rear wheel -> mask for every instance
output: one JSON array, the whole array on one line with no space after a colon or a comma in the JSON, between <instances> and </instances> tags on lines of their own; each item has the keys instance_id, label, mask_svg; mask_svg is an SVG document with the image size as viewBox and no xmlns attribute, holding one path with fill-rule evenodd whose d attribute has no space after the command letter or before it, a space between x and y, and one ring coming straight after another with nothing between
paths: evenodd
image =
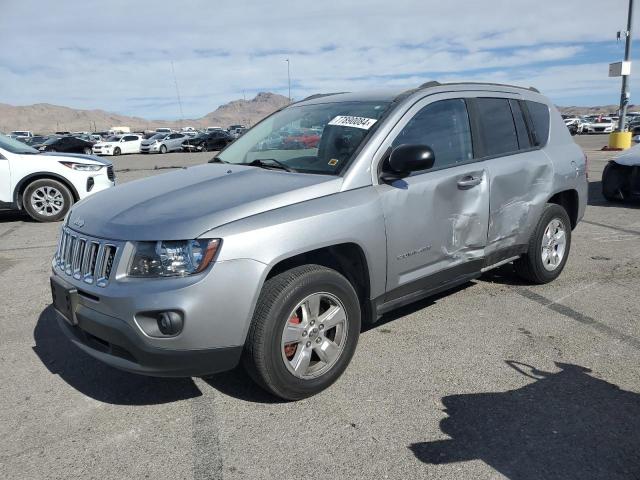
<instances>
[{"instance_id":1,"label":"rear wheel","mask_svg":"<svg viewBox=\"0 0 640 480\"><path fill-rule=\"evenodd\" d=\"M566 211L562 206L555 204L547 204L530 240L527 253L514 262L516 273L522 278L533 283L542 284L550 282L559 276L565 265L569 254L571 242L571 225L569 217Z\"/></svg>"},{"instance_id":2,"label":"rear wheel","mask_svg":"<svg viewBox=\"0 0 640 480\"><path fill-rule=\"evenodd\" d=\"M66 214L73 203L73 196L67 187L62 183L52 179L41 179L33 182L26 187L23 194L23 205L26 212L35 220L41 222L51 222L63 219Z\"/></svg>"},{"instance_id":3,"label":"rear wheel","mask_svg":"<svg viewBox=\"0 0 640 480\"><path fill-rule=\"evenodd\" d=\"M619 202L624 200L624 195L623 186L626 180L623 169L617 165L609 163L605 166L602 177L602 193L606 200L613 202Z\"/></svg>"},{"instance_id":4,"label":"rear wheel","mask_svg":"<svg viewBox=\"0 0 640 480\"><path fill-rule=\"evenodd\" d=\"M352 358L359 337L361 318L357 294L347 279L334 270L318 265L306 265L289 270L267 280L260 295L245 346L243 363L250 376L261 386L278 397L288 400L298 400L315 394L327 388L340 377Z\"/></svg>"}]
</instances>

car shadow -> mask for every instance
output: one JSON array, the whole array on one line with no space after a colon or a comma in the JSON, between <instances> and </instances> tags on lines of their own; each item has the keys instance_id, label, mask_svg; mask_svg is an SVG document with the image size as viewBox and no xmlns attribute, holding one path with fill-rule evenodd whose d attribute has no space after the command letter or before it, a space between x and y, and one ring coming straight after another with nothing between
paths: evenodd
<instances>
[{"instance_id":1,"label":"car shadow","mask_svg":"<svg viewBox=\"0 0 640 480\"><path fill-rule=\"evenodd\" d=\"M132 374L112 368L88 355L74 345L63 333L58 326L53 307L49 305L40 315L33 333L35 342L34 351L42 362L52 374L58 375L73 388L94 399L106 403L122 405L149 405L167 403L196 397L203 395L191 378L159 378Z\"/></svg>"},{"instance_id":2,"label":"car shadow","mask_svg":"<svg viewBox=\"0 0 640 480\"><path fill-rule=\"evenodd\" d=\"M19 222L17 221L28 222L34 222L24 211L18 210L0 210L0 223Z\"/></svg>"},{"instance_id":3,"label":"car shadow","mask_svg":"<svg viewBox=\"0 0 640 480\"><path fill-rule=\"evenodd\" d=\"M424 463L437 465L480 459L510 480L559 479L623 479L640 478L640 395L592 376L589 369L571 364L555 363L561 370L556 373L543 371L519 362L507 361L506 364L535 381L519 389L503 392L451 395L441 399L448 417L441 421L440 429L451 438L417 443L408 446L414 455Z\"/></svg>"}]
</instances>

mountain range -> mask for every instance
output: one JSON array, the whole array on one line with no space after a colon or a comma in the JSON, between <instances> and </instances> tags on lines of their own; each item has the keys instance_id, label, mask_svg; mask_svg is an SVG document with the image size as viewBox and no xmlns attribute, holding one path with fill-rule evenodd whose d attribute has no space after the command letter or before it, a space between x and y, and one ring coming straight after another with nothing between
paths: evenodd
<instances>
[{"instance_id":1,"label":"mountain range","mask_svg":"<svg viewBox=\"0 0 640 480\"><path fill-rule=\"evenodd\" d=\"M5 132L16 130L29 130L40 133L49 133L57 131L103 131L115 126L129 126L133 131L154 130L158 127L169 127L178 129L182 126L191 126L198 129L210 126L219 126L225 128L233 124L253 125L266 116L289 103L288 97L272 93L260 92L251 100L235 100L220 106L215 110L198 119L172 120L153 120L116 114L102 110L84 110L43 103L24 106L14 106L0 103L0 131Z\"/></svg>"},{"instance_id":2,"label":"mountain range","mask_svg":"<svg viewBox=\"0 0 640 480\"><path fill-rule=\"evenodd\" d=\"M191 126L195 128L205 128L209 126L219 126L225 128L233 124L253 125L266 116L289 103L289 99L284 96L268 92L260 92L251 100L235 100L220 106L213 111L198 119L186 119L181 122L176 120L154 120L111 113L103 110L84 110L43 103L24 106L14 106L0 103L0 131L5 132L16 130L29 130L39 133L49 133L57 131L103 131L115 126L128 126L134 131L153 130L158 127L168 127L178 129L182 126ZM572 115L605 114L616 112L618 105L588 107L576 106L557 107L562 113ZM640 106L630 105L629 111L639 110Z\"/></svg>"}]
</instances>

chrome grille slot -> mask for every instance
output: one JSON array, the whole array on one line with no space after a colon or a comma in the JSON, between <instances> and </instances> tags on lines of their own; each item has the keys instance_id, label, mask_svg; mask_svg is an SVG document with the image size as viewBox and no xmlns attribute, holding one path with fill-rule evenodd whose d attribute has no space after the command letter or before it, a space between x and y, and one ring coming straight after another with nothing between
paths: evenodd
<instances>
[{"instance_id":1,"label":"chrome grille slot","mask_svg":"<svg viewBox=\"0 0 640 480\"><path fill-rule=\"evenodd\" d=\"M108 283L115 269L119 246L111 242L107 243L102 240L82 237L65 227L61 233L53 264L65 274L89 284L95 284L104 288Z\"/></svg>"},{"instance_id":2,"label":"chrome grille slot","mask_svg":"<svg viewBox=\"0 0 640 480\"><path fill-rule=\"evenodd\" d=\"M72 265L72 269L73 277L77 279L81 279L81 268L83 263L85 251L86 239L82 239L78 238L76 242L75 250Z\"/></svg>"}]
</instances>

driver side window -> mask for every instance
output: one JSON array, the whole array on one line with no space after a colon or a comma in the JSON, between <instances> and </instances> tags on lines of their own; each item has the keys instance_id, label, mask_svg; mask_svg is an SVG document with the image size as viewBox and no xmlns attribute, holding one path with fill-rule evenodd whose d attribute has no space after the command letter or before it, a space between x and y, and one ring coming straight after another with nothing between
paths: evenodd
<instances>
[{"instance_id":1,"label":"driver side window","mask_svg":"<svg viewBox=\"0 0 640 480\"><path fill-rule=\"evenodd\" d=\"M415 115L406 125L393 142L392 147L407 144L417 144L430 146L435 155L435 163L433 168L437 169L455 165L473 159L473 153L469 119L465 101L461 99L450 99L435 102L426 106Z\"/></svg>"}]
</instances>

